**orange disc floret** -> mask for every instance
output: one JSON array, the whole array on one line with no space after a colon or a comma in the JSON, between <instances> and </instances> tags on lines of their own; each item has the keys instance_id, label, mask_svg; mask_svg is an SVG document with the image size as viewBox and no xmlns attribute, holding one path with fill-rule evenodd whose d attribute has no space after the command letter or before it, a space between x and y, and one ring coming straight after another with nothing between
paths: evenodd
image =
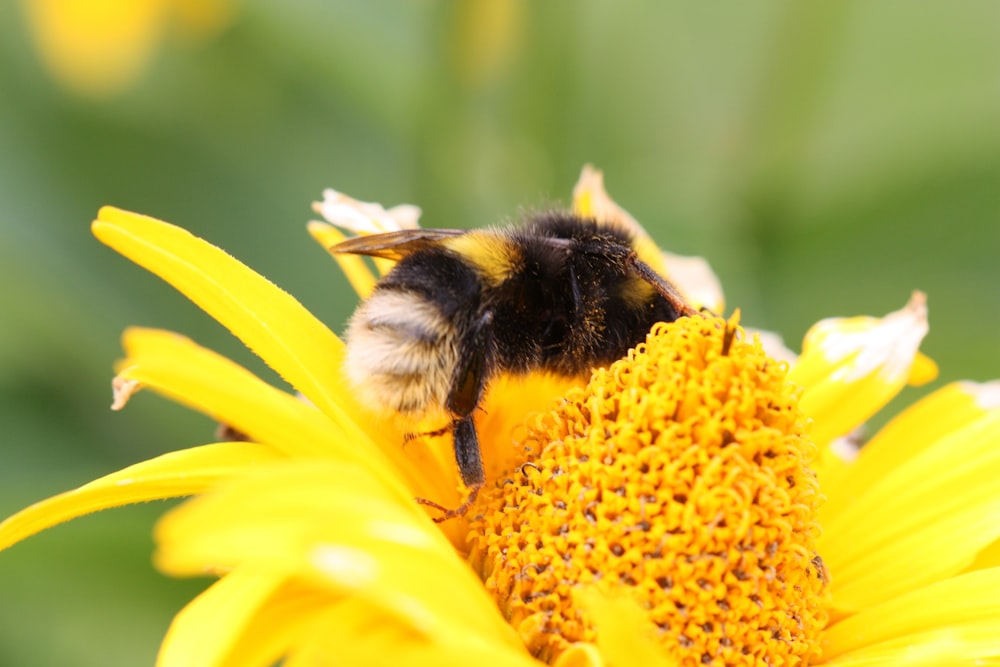
<instances>
[{"instance_id":1,"label":"orange disc floret","mask_svg":"<svg viewBox=\"0 0 1000 667\"><path fill-rule=\"evenodd\" d=\"M785 381L786 365L768 358L757 341L749 342L734 321L697 317L657 326L628 357L594 373L588 387L572 391L557 408L530 420L524 442L528 460L480 497L472 527L472 560L513 626L521 629L527 645L542 659L552 661L574 641L596 642L597 630L584 611L574 605L573 589L589 583L629 591L646 612L666 653L682 664L807 664L818 652L818 636L825 623L826 572L816 551L818 484L809 466L816 449L807 438L793 388Z\"/></svg>"}]
</instances>

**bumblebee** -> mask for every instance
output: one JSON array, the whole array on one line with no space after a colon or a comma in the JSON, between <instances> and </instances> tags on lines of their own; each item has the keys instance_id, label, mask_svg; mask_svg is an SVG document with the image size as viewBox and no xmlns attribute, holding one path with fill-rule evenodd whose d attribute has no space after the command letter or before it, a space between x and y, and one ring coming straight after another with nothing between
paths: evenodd
<instances>
[{"instance_id":1,"label":"bumblebee","mask_svg":"<svg viewBox=\"0 0 1000 667\"><path fill-rule=\"evenodd\" d=\"M363 402L397 414L412 424L438 412L452 420L440 433L452 432L457 466L471 499L449 515L463 511L484 482L484 470L473 416L490 382L501 373L522 374L538 370L576 377L619 359L645 338L653 323L697 314L676 289L637 255L634 234L622 227L567 213L535 214L519 226L473 230L411 229L349 239L331 248L335 252L368 255L397 261L351 318L346 335L346 372Z\"/></svg>"}]
</instances>

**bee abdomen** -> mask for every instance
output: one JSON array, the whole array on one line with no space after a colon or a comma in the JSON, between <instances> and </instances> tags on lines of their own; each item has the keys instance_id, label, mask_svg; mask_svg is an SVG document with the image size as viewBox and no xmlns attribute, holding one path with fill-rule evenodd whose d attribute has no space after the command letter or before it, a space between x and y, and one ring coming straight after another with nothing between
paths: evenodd
<instances>
[{"instance_id":1,"label":"bee abdomen","mask_svg":"<svg viewBox=\"0 0 1000 667\"><path fill-rule=\"evenodd\" d=\"M457 340L454 326L434 303L416 294L394 287L381 287L357 310L348 327L345 369L350 380L366 402L389 409L408 417L417 418L423 413L444 405L458 359Z\"/></svg>"}]
</instances>

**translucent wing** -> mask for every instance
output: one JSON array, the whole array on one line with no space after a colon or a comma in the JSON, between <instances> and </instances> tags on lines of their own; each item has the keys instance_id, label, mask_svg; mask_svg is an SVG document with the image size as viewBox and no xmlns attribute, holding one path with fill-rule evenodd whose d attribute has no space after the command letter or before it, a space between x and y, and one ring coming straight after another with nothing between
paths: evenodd
<instances>
[{"instance_id":1,"label":"translucent wing","mask_svg":"<svg viewBox=\"0 0 1000 667\"><path fill-rule=\"evenodd\" d=\"M407 229L385 233L352 238L339 243L329 249L333 252L365 255L398 261L418 250L431 247L446 239L464 235L468 230L454 229Z\"/></svg>"}]
</instances>

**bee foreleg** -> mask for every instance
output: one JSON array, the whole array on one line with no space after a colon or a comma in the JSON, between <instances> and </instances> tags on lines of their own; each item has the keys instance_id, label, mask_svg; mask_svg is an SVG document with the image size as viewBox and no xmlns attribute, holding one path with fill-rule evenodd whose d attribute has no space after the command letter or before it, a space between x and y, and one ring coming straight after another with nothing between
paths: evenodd
<instances>
[{"instance_id":1,"label":"bee foreleg","mask_svg":"<svg viewBox=\"0 0 1000 667\"><path fill-rule=\"evenodd\" d=\"M471 414L455 421L453 433L455 456L462 478L463 484L469 488L481 486L485 482L485 477L479 442Z\"/></svg>"},{"instance_id":2,"label":"bee foreleg","mask_svg":"<svg viewBox=\"0 0 1000 667\"><path fill-rule=\"evenodd\" d=\"M433 518L434 523L440 523L447 520L463 516L474 503L482 486L478 485L470 488L469 494L466 499L462 504L455 508L449 509L433 501L422 498L415 498L419 505L420 504L434 508L442 512L441 516Z\"/></svg>"},{"instance_id":3,"label":"bee foreleg","mask_svg":"<svg viewBox=\"0 0 1000 667\"><path fill-rule=\"evenodd\" d=\"M453 433L455 457L462 476L462 480L469 492L465 500L458 506L454 508L449 508L428 499L417 497L416 501L420 504L442 511L442 515L434 518L434 522L438 523L464 515L476 500L478 493L484 482L484 471L478 439L471 414L454 421L450 429Z\"/></svg>"},{"instance_id":4,"label":"bee foreleg","mask_svg":"<svg viewBox=\"0 0 1000 667\"><path fill-rule=\"evenodd\" d=\"M493 349L493 311L485 311L470 326L468 334L463 338L460 360L453 377L451 390L447 398L445 407L456 417L451 426L455 459L464 485L470 493L458 508L450 509L429 500L418 498L418 503L436 508L444 513L434 519L436 523L464 515L474 502L485 480L485 474L478 437L472 415L478 407L490 372Z\"/></svg>"},{"instance_id":5,"label":"bee foreleg","mask_svg":"<svg viewBox=\"0 0 1000 667\"><path fill-rule=\"evenodd\" d=\"M470 328L470 333L465 338L460 356L461 361L456 369L451 389L445 405L456 417L453 427L455 457L464 483L469 488L480 485L484 482L484 473L479 444L472 415L479 405L488 376L493 345L492 329L493 311L485 311Z\"/></svg>"}]
</instances>

